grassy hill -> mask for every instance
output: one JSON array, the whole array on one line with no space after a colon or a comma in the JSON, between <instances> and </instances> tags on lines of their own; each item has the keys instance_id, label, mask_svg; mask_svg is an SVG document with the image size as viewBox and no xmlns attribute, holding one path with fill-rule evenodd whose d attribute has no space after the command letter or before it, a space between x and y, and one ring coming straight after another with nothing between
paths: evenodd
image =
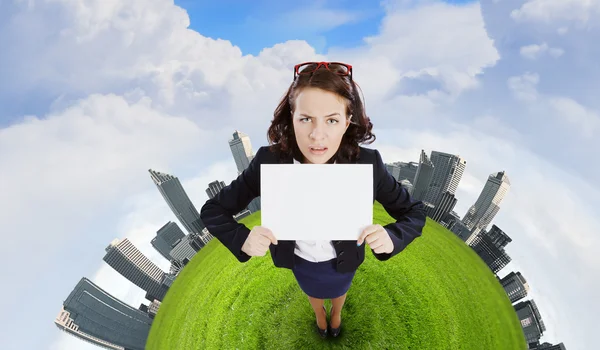
<instances>
[{"instance_id":1,"label":"grassy hill","mask_svg":"<svg viewBox=\"0 0 600 350\"><path fill-rule=\"evenodd\" d=\"M405 250L390 260L383 262L376 260L367 244L365 262L359 267L342 311L343 328L339 338L320 339L315 330L315 317L306 296L297 284L291 270L274 267L270 254L241 263L215 238L198 253L182 271L168 292L153 323L147 343L147 349L317 349L321 348L384 349L527 349L520 323L506 294L492 272L474 252L451 232L428 218L422 237L417 239ZM376 201L374 207L374 222L383 225L394 221ZM260 211L242 220L249 229L260 224ZM329 311L330 301L325 302Z\"/></svg>"}]
</instances>

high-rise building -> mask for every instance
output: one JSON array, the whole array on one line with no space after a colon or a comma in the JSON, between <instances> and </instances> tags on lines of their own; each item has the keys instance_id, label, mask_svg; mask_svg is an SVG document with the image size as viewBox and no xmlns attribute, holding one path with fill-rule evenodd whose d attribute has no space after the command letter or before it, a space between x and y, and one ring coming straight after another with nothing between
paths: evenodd
<instances>
[{"instance_id":1,"label":"high-rise building","mask_svg":"<svg viewBox=\"0 0 600 350\"><path fill-rule=\"evenodd\" d=\"M421 152L418 168L416 172L415 179L413 183L413 198L417 201L423 200L429 188L432 178L434 170L434 164L430 160L423 149Z\"/></svg>"},{"instance_id":2,"label":"high-rise building","mask_svg":"<svg viewBox=\"0 0 600 350\"><path fill-rule=\"evenodd\" d=\"M233 134L233 138L229 140L229 145L238 170L238 177L248 166L253 158L251 142L249 137L245 134L236 130ZM260 196L255 198L248 204L247 209L253 213L259 211L261 207ZM245 211L244 210L236 215L240 216Z\"/></svg>"},{"instance_id":3,"label":"high-rise building","mask_svg":"<svg viewBox=\"0 0 600 350\"><path fill-rule=\"evenodd\" d=\"M251 160L250 159L253 155L251 143L249 136L241 132L236 130L233 134L233 138L229 140L229 144L236 166L238 170L238 175L242 173L248 166Z\"/></svg>"},{"instance_id":4,"label":"high-rise building","mask_svg":"<svg viewBox=\"0 0 600 350\"><path fill-rule=\"evenodd\" d=\"M511 272L499 281L505 290L511 302L514 303L522 299L527 296L530 289L527 282L520 272Z\"/></svg>"},{"instance_id":5,"label":"high-rise building","mask_svg":"<svg viewBox=\"0 0 600 350\"><path fill-rule=\"evenodd\" d=\"M486 229L497 213L500 207L499 206L504 197L507 193L510 187L510 182L504 171L502 171L490 175L483 189L474 205L471 206L461 221L471 230L472 234L475 235L482 229Z\"/></svg>"},{"instance_id":6,"label":"high-rise building","mask_svg":"<svg viewBox=\"0 0 600 350\"><path fill-rule=\"evenodd\" d=\"M186 236L176 223L169 221L162 227L157 231L157 236L152 239L151 242L152 246L166 259L170 261L173 258L168 254L173 248L178 241L179 240Z\"/></svg>"},{"instance_id":7,"label":"high-rise building","mask_svg":"<svg viewBox=\"0 0 600 350\"><path fill-rule=\"evenodd\" d=\"M455 195L448 192L444 192L439 202L435 207L431 216L430 217L435 221L439 223L453 210L457 202Z\"/></svg>"},{"instance_id":8,"label":"high-rise building","mask_svg":"<svg viewBox=\"0 0 600 350\"><path fill-rule=\"evenodd\" d=\"M413 184L415 178L419 163L417 162L394 162L385 165L389 173L399 182L403 180L407 180Z\"/></svg>"},{"instance_id":9,"label":"high-rise building","mask_svg":"<svg viewBox=\"0 0 600 350\"><path fill-rule=\"evenodd\" d=\"M445 216L442 220L442 225L448 229L448 230L452 230L454 226L457 221L460 221L460 216L453 210Z\"/></svg>"},{"instance_id":10,"label":"high-rise building","mask_svg":"<svg viewBox=\"0 0 600 350\"><path fill-rule=\"evenodd\" d=\"M177 177L168 174L162 173L149 169L152 179L163 197L175 215L186 230L190 233L200 233L205 227L200 219L200 215L190 199L189 198Z\"/></svg>"},{"instance_id":11,"label":"high-rise building","mask_svg":"<svg viewBox=\"0 0 600 350\"><path fill-rule=\"evenodd\" d=\"M180 262L185 266L195 255L197 252L193 247L193 240L190 234L180 240L173 248L169 253L172 258Z\"/></svg>"},{"instance_id":12,"label":"high-rise building","mask_svg":"<svg viewBox=\"0 0 600 350\"><path fill-rule=\"evenodd\" d=\"M149 304L148 309L149 318L154 319L158 311L161 304L161 302L157 300L154 300L153 302Z\"/></svg>"},{"instance_id":13,"label":"high-rise building","mask_svg":"<svg viewBox=\"0 0 600 350\"><path fill-rule=\"evenodd\" d=\"M505 245L513 240L495 225L494 225L492 230L488 232L484 230L477 234L471 243L469 244L495 274L509 263L512 260L504 250Z\"/></svg>"},{"instance_id":14,"label":"high-rise building","mask_svg":"<svg viewBox=\"0 0 600 350\"><path fill-rule=\"evenodd\" d=\"M434 166L432 177L429 187L423 201L437 206L444 192L448 192L454 196L466 167L466 160L457 155L450 154L436 151L432 151L431 156L431 161Z\"/></svg>"},{"instance_id":15,"label":"high-rise building","mask_svg":"<svg viewBox=\"0 0 600 350\"><path fill-rule=\"evenodd\" d=\"M78 338L107 349L123 349L143 350L151 327L152 319L145 313L128 305L117 299L84 277L79 282L64 302L63 307L55 321L57 327Z\"/></svg>"},{"instance_id":16,"label":"high-rise building","mask_svg":"<svg viewBox=\"0 0 600 350\"><path fill-rule=\"evenodd\" d=\"M462 240L466 242L466 240L470 237L471 233L467 226L463 224L464 223L460 220L456 220L452 226L450 230L457 236Z\"/></svg>"},{"instance_id":17,"label":"high-rise building","mask_svg":"<svg viewBox=\"0 0 600 350\"><path fill-rule=\"evenodd\" d=\"M550 344L552 343L545 342L543 343L538 345L538 346L529 348L532 350L566 350L566 348L564 344L562 342L558 344L554 345Z\"/></svg>"},{"instance_id":18,"label":"high-rise building","mask_svg":"<svg viewBox=\"0 0 600 350\"><path fill-rule=\"evenodd\" d=\"M527 343L532 344L538 343L541 336L546 329L538 309L534 301L532 300L527 300L514 305L515 310L520 321Z\"/></svg>"},{"instance_id":19,"label":"high-rise building","mask_svg":"<svg viewBox=\"0 0 600 350\"><path fill-rule=\"evenodd\" d=\"M225 183L222 181L214 181L210 183L209 183L208 187L206 190L207 195L209 199L211 199L215 197L224 187L226 187Z\"/></svg>"},{"instance_id":20,"label":"high-rise building","mask_svg":"<svg viewBox=\"0 0 600 350\"><path fill-rule=\"evenodd\" d=\"M165 276L165 273L149 259L145 256L127 239L120 240L115 238L106 249L106 253L103 260L123 276L136 285L153 296L154 298L162 301L166 293L168 288L162 284Z\"/></svg>"}]
</instances>

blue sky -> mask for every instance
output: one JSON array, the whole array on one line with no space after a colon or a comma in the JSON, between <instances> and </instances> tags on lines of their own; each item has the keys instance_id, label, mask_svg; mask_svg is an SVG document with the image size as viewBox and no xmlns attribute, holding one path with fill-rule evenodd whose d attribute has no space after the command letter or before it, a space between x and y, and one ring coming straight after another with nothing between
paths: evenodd
<instances>
[{"instance_id":1,"label":"blue sky","mask_svg":"<svg viewBox=\"0 0 600 350\"><path fill-rule=\"evenodd\" d=\"M212 38L223 38L230 41L241 49L244 54L256 55L264 48L289 40L299 39L307 41L319 53L326 53L328 47L355 47L363 44L362 37L376 35L382 19L385 13L382 7L375 1L352 1L348 0L322 1L317 1L312 5L289 1L263 0L254 2L242 1L210 1L176 0L176 4L186 9L190 17L190 28ZM337 10L354 14L356 18L344 24L329 29L317 26L313 28L303 25L303 20L301 16L295 17L294 25L278 26L273 30L271 23L278 18L298 10L312 7L319 8L320 3L326 5L328 9ZM447 0L446 3L459 4L474 2L466 0Z\"/></svg>"},{"instance_id":2,"label":"blue sky","mask_svg":"<svg viewBox=\"0 0 600 350\"><path fill-rule=\"evenodd\" d=\"M142 8L137 1L72 0L42 2L0 1L0 170L0 195L0 219L5 247L28 247L30 255L23 261L20 250L4 249L0 257L5 266L14 266L5 278L16 287L1 289L2 310L15 317L0 325L11 336L0 339L1 349L94 349L57 330L52 322L66 296L81 277L87 277L118 298L136 307L144 300L144 293L101 262L105 247L115 238L127 238L165 271L169 265L149 244L157 229L175 218L148 176L148 168L177 175L197 208L206 200L206 184L216 180L228 183L238 175L227 142L235 129L250 135L254 152L267 143L265 136L273 111L290 83L293 64L316 59L344 60L354 66L378 140L370 146L379 149L385 162L417 161L421 150L454 153L467 159L467 167L457 190L456 212L462 216L476 200L489 174L505 169L512 185L493 222L513 239L506 249L513 260L499 275L519 270L529 282L547 328L543 341L564 342L569 350L590 348L600 307L592 302L600 289L599 220L600 194L600 163L595 161L600 144L600 73L597 62L600 50L600 6L589 1L485 0L478 2L444 2L432 0L344 1L309 1L291 8L279 1L235 2L148 0Z\"/></svg>"}]
</instances>

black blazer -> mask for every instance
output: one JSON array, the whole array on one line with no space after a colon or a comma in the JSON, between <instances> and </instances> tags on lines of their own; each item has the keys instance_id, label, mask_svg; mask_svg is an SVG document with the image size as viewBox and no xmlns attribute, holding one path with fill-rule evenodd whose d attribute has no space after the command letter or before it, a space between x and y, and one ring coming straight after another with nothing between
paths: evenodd
<instances>
[{"instance_id":1,"label":"black blazer","mask_svg":"<svg viewBox=\"0 0 600 350\"><path fill-rule=\"evenodd\" d=\"M293 156L281 158L266 145L259 149L249 165L231 184L224 188L213 198L208 200L201 208L200 218L210 233L229 249L240 262L247 262L252 257L240 250L251 231L245 225L238 222L232 217L245 208L252 200L260 195L260 164L293 164ZM360 154L355 163L360 164L373 164L373 201L377 200L396 221L384 226L395 246L392 253L377 254L372 250L375 257L381 261L387 260L404 250L408 244L421 235L426 218L423 202L412 200L406 188L402 187L387 170L377 150L360 147ZM365 242L360 246L356 245L356 240L332 241L337 255L337 272L354 272L365 259ZM270 244L269 249L275 266L290 269L294 266L295 256L295 240L278 240L278 245ZM276 238L278 233L274 232Z\"/></svg>"}]
</instances>

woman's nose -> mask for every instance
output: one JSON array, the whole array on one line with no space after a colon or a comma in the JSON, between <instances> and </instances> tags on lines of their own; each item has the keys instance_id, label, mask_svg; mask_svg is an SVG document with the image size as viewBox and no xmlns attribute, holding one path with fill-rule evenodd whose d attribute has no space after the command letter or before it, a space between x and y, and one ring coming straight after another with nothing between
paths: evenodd
<instances>
[{"instance_id":1,"label":"woman's nose","mask_svg":"<svg viewBox=\"0 0 600 350\"><path fill-rule=\"evenodd\" d=\"M313 139L319 139L324 137L324 132L323 132L321 127L315 127L312 131L310 135Z\"/></svg>"}]
</instances>

